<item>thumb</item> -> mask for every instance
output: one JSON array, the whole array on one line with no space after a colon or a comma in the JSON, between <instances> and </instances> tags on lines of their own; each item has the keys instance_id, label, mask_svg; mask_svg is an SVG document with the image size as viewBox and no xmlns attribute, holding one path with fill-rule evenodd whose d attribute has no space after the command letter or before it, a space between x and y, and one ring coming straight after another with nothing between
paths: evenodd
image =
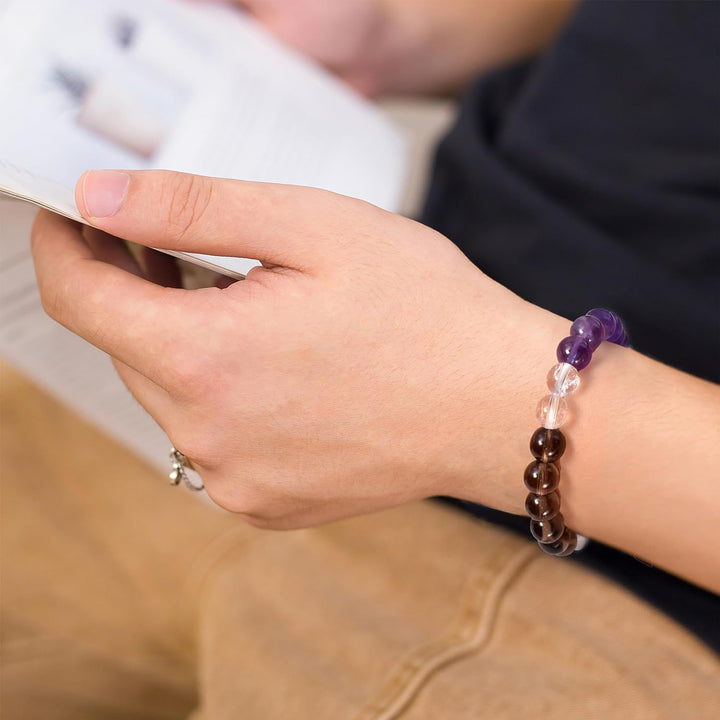
<instances>
[{"instance_id":1,"label":"thumb","mask_svg":"<svg viewBox=\"0 0 720 720\"><path fill-rule=\"evenodd\" d=\"M254 258L266 263L303 270L315 267L332 253L332 245L345 235L358 206L368 207L365 203L324 191L311 188L221 179L166 171L88 171L79 179L76 189L76 202L81 215L93 225L117 237L143 245L166 250Z\"/></svg>"}]
</instances>

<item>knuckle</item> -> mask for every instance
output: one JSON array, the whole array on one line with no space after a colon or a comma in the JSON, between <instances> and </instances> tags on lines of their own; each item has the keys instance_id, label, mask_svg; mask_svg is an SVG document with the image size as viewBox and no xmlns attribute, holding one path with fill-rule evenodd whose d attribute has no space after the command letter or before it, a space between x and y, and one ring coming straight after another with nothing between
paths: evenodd
<instances>
[{"instance_id":1,"label":"knuckle","mask_svg":"<svg viewBox=\"0 0 720 720\"><path fill-rule=\"evenodd\" d=\"M225 507L229 510L242 516L253 523L259 523L264 522L270 519L268 504L264 498L246 491L243 493L236 493L230 492L224 497Z\"/></svg>"},{"instance_id":2,"label":"knuckle","mask_svg":"<svg viewBox=\"0 0 720 720\"><path fill-rule=\"evenodd\" d=\"M63 304L61 299L59 289L56 287L45 284L40 287L40 297L42 306L45 313L50 317L60 322Z\"/></svg>"},{"instance_id":3,"label":"knuckle","mask_svg":"<svg viewBox=\"0 0 720 720\"><path fill-rule=\"evenodd\" d=\"M219 506L230 512L241 515L246 515L250 508L251 504L246 496L241 495L237 489L233 487L228 481L223 479L212 483L205 483L205 487L208 497Z\"/></svg>"},{"instance_id":4,"label":"knuckle","mask_svg":"<svg viewBox=\"0 0 720 720\"><path fill-rule=\"evenodd\" d=\"M220 453L222 449L212 434L184 424L184 427L179 427L175 430L170 430L170 434L174 447L191 460L195 465L212 471L221 460Z\"/></svg>"},{"instance_id":5,"label":"knuckle","mask_svg":"<svg viewBox=\"0 0 720 720\"><path fill-rule=\"evenodd\" d=\"M281 501L253 483L253 487L241 486L226 480L216 484L212 483L205 485L208 496L217 504L226 510L239 516L252 526L263 529L278 529L283 527L286 509Z\"/></svg>"},{"instance_id":6,"label":"knuckle","mask_svg":"<svg viewBox=\"0 0 720 720\"><path fill-rule=\"evenodd\" d=\"M40 295L42 307L46 314L60 324L67 327L69 324L69 309L71 305L68 299L71 284L68 278L56 278L52 280L45 280L40 286Z\"/></svg>"},{"instance_id":7,"label":"knuckle","mask_svg":"<svg viewBox=\"0 0 720 720\"><path fill-rule=\"evenodd\" d=\"M167 198L165 205L167 209L166 225L170 239L179 244L186 239L193 229L200 225L207 212L212 200L213 184L211 179L203 176L188 174L178 174L168 178L165 194Z\"/></svg>"}]
</instances>

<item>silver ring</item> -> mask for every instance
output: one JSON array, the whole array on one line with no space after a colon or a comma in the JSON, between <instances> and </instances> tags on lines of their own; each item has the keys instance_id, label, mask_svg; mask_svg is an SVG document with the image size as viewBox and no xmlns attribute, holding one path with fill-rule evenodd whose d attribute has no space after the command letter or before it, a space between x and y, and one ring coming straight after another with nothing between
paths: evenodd
<instances>
[{"instance_id":1,"label":"silver ring","mask_svg":"<svg viewBox=\"0 0 720 720\"><path fill-rule=\"evenodd\" d=\"M188 470L194 471L191 461L173 446L171 448L169 456L171 460L171 470L169 474L170 484L177 487L182 481L188 489L194 491L200 491L204 489L204 486L198 475L198 482L194 482L188 475Z\"/></svg>"}]
</instances>

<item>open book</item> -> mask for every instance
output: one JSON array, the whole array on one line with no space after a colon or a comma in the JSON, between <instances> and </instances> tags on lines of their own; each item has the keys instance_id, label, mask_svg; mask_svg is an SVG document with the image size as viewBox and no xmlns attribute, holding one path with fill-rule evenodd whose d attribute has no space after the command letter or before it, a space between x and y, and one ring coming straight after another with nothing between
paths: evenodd
<instances>
[{"instance_id":1,"label":"open book","mask_svg":"<svg viewBox=\"0 0 720 720\"><path fill-rule=\"evenodd\" d=\"M406 160L404 138L372 105L307 60L276 42L248 17L224 7L165 0L0 0L0 192L28 201L80 221L74 199L74 184L84 170L96 168L137 169L162 168L213 176L314 186L362 199L395 211L401 198ZM232 276L243 276L257 261L184 253L180 256Z\"/></svg>"}]
</instances>

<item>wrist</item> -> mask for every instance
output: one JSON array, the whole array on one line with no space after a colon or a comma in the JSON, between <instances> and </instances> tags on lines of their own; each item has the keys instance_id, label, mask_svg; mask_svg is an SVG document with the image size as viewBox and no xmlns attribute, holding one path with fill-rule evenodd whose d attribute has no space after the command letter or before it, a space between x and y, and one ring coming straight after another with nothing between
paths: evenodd
<instances>
[{"instance_id":1,"label":"wrist","mask_svg":"<svg viewBox=\"0 0 720 720\"><path fill-rule=\"evenodd\" d=\"M569 404L570 413L562 428L567 444L559 462L562 523L558 525L640 557L717 592L720 587L720 570L716 561L718 534L715 518L720 497L713 474L720 463L720 387L668 367L627 348L620 347L604 341L583 373L580 387ZM454 488L458 497L512 513L525 514L523 474L529 460L528 441L539 424L535 416L538 398L545 394L546 371L555 364L554 350L558 340L567 335L568 321L527 305L525 319L519 311L512 316L509 332L517 332L517 321L533 323L523 335L526 350L520 362L509 357L508 368L498 374L496 385L487 387L487 405L478 417L491 430L483 434L479 426L472 430L478 435L475 473L468 472ZM496 401L499 385L510 382L514 373L527 373L517 377L505 405ZM486 398L478 391L478 405Z\"/></svg>"},{"instance_id":2,"label":"wrist","mask_svg":"<svg viewBox=\"0 0 720 720\"><path fill-rule=\"evenodd\" d=\"M461 396L455 403L460 410L453 424L453 433L456 443L451 449L451 461L444 460L449 471L445 479L444 494L516 514L525 514L525 500L527 493L522 480L524 470L529 461L528 441L538 424L535 414L538 399L542 395L547 369L552 365L556 340L567 334L569 320L528 303L498 285L497 302L476 313L476 323L469 339L463 375L471 380L461 391Z\"/></svg>"}]
</instances>

